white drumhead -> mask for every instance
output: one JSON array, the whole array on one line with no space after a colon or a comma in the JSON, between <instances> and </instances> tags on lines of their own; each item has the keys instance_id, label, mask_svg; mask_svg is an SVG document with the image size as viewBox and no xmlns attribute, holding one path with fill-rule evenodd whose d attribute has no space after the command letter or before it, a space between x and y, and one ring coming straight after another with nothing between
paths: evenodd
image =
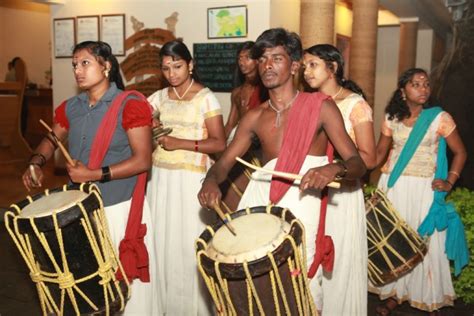
<instances>
[{"instance_id":1,"label":"white drumhead","mask_svg":"<svg viewBox=\"0 0 474 316\"><path fill-rule=\"evenodd\" d=\"M53 211L60 212L65 210L76 204L80 201L84 200L88 195L88 194L79 190L71 190L67 191L55 192L47 196L42 197L23 208L19 216L20 217L41 217L51 215Z\"/></svg>"},{"instance_id":2,"label":"white drumhead","mask_svg":"<svg viewBox=\"0 0 474 316\"><path fill-rule=\"evenodd\" d=\"M245 261L252 261L263 257L278 247L282 242L289 232L291 225L275 215L264 213L253 213L235 218L230 223L234 228L236 233L235 237L224 225L218 230L209 244L206 252L208 256L214 260L224 263L241 263Z\"/></svg>"}]
</instances>

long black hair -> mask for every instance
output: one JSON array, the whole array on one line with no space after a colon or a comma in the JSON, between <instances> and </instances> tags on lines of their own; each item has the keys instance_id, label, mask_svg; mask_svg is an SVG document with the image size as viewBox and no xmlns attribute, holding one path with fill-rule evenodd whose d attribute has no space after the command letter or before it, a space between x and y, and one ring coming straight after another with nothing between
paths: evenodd
<instances>
[{"instance_id":1,"label":"long black hair","mask_svg":"<svg viewBox=\"0 0 474 316\"><path fill-rule=\"evenodd\" d=\"M162 63L164 57L167 56L172 57L173 60L177 60L182 59L188 64L193 63L193 58L188 48L182 41L178 40L174 40L166 43L161 47L159 54L160 64ZM196 83L201 83L195 64L194 65L191 77L193 78Z\"/></svg>"},{"instance_id":2,"label":"long black hair","mask_svg":"<svg viewBox=\"0 0 474 316\"><path fill-rule=\"evenodd\" d=\"M332 45L326 44L318 44L304 50L304 52L318 57L324 61L327 68L331 70L334 74L336 79L337 84L360 95L365 99L367 99L363 91L354 81L350 80L344 78L344 60L342 55L338 49ZM334 61L336 64L338 68L334 69Z\"/></svg>"},{"instance_id":3,"label":"long black hair","mask_svg":"<svg viewBox=\"0 0 474 316\"><path fill-rule=\"evenodd\" d=\"M234 87L237 87L243 84L245 80L245 76L242 72L240 68L238 63L239 59L239 56L242 51L248 50L250 55L251 50L255 43L255 42L251 41L247 41L243 43L242 44L239 48L236 55L236 65L234 73Z\"/></svg>"},{"instance_id":4,"label":"long black hair","mask_svg":"<svg viewBox=\"0 0 474 316\"><path fill-rule=\"evenodd\" d=\"M118 62L116 58L112 53L112 49L108 43L100 41L85 41L76 45L73 50L73 54L81 50L85 49L94 56L95 56L98 62L105 67L105 63L108 62L110 63L111 67L109 71L109 77L108 75L109 82L114 82L119 89L123 90L125 89L123 81L121 76Z\"/></svg>"},{"instance_id":5,"label":"long black hair","mask_svg":"<svg viewBox=\"0 0 474 316\"><path fill-rule=\"evenodd\" d=\"M393 120L395 117L399 122L405 118L409 118L411 114L408 106L406 102L403 97L401 89L404 89L408 83L410 83L413 78L415 74L424 74L428 78L428 73L424 69L418 68L410 68L403 73L399 78L397 88L394 92L390 100L385 109L385 113L388 114L389 120ZM434 101L430 94L430 96L427 101L423 106L423 108L428 108L434 106Z\"/></svg>"}]
</instances>

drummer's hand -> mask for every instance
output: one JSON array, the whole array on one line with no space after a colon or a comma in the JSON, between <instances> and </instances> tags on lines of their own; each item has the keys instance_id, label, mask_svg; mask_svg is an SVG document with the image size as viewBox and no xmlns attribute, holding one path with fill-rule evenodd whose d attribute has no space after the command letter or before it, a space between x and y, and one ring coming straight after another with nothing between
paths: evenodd
<instances>
[{"instance_id":1,"label":"drummer's hand","mask_svg":"<svg viewBox=\"0 0 474 316\"><path fill-rule=\"evenodd\" d=\"M33 188L37 188L42 186L42 181L44 177L43 173L41 169L38 165L31 165L32 167L29 165L27 169L24 173L22 177L23 183L27 190L29 191ZM37 181L35 181L31 172L31 168L33 168L36 176Z\"/></svg>"},{"instance_id":2,"label":"drummer's hand","mask_svg":"<svg viewBox=\"0 0 474 316\"><path fill-rule=\"evenodd\" d=\"M434 179L432 182L432 187L433 191L440 191L449 192L452 188L451 183L450 185L447 181L439 179Z\"/></svg>"},{"instance_id":3,"label":"drummer's hand","mask_svg":"<svg viewBox=\"0 0 474 316\"><path fill-rule=\"evenodd\" d=\"M157 142L160 147L168 151L172 151L178 149L177 143L178 145L178 139L174 137L170 136L162 136L157 139Z\"/></svg>"},{"instance_id":4,"label":"drummer's hand","mask_svg":"<svg viewBox=\"0 0 474 316\"><path fill-rule=\"evenodd\" d=\"M329 183L333 181L340 170L340 168L337 164L331 163L333 164L328 164L324 166L312 168L307 171L304 175L300 183L300 190L303 191L307 189L312 188L321 190L325 188Z\"/></svg>"},{"instance_id":5,"label":"drummer's hand","mask_svg":"<svg viewBox=\"0 0 474 316\"><path fill-rule=\"evenodd\" d=\"M210 179L206 179L203 183L201 189L198 194L198 198L201 205L206 208L214 208L214 205L219 205L221 200L222 194L219 188L219 187L215 181Z\"/></svg>"},{"instance_id":6,"label":"drummer's hand","mask_svg":"<svg viewBox=\"0 0 474 316\"><path fill-rule=\"evenodd\" d=\"M94 181L99 180L94 177L95 175L93 171L86 166L81 162L76 160L74 160L74 165L67 163L66 166L67 171L72 182L77 183L82 183L90 181Z\"/></svg>"}]
</instances>

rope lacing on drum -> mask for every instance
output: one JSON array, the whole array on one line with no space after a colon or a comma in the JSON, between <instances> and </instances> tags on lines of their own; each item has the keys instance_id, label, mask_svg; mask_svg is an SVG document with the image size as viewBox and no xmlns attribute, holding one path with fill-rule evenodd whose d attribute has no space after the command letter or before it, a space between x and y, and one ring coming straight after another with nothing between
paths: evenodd
<instances>
[{"instance_id":1,"label":"rope lacing on drum","mask_svg":"<svg viewBox=\"0 0 474 316\"><path fill-rule=\"evenodd\" d=\"M34 218L30 218L30 224L36 237L43 248L55 271L51 272L41 271L36 261L29 239L29 235L20 233L18 226L18 217L11 212L5 213L5 224L8 231L30 271L30 278L35 282L40 301L41 308L44 315L54 313L60 315L64 315L64 298L66 293L77 316L80 314L74 291L93 309L97 311L97 307L92 301L77 285L98 275L103 279L99 283L103 286L106 305L106 315L109 315L109 293L113 300L115 299L111 287L111 280L120 296L121 310L123 310L125 301L118 283L115 278L116 266L123 270L114 250L109 234L101 199L96 186L91 184L89 191L96 195L100 206L94 213L95 219L95 226L91 225L85 209L80 202L79 207L86 220L82 219L82 225L90 243L99 266L98 271L88 276L75 280L69 269L63 242L62 231L58 224L57 213L52 213L54 228L59 246L61 265L58 263L44 234L38 230ZM46 283L56 283L61 290L61 302L55 302ZM95 237L93 227L97 229L101 245L105 255L111 255L110 260L104 260ZM15 210L19 210L18 205L11 205ZM30 196L27 201L34 202ZM63 190L67 191L67 186L63 186ZM125 277L127 287L129 284ZM49 195L48 190L44 194ZM82 191L84 186L80 186Z\"/></svg>"},{"instance_id":2,"label":"rope lacing on drum","mask_svg":"<svg viewBox=\"0 0 474 316\"><path fill-rule=\"evenodd\" d=\"M289 258L287 260L298 311L298 315L318 315L312 296L309 289L309 281L306 276L302 271L307 271L306 262L306 252L305 237L302 238L301 245L297 246L295 240L291 235L286 235L285 240L291 243L295 259ZM196 241L197 255L198 268L212 297L216 307L218 315L237 315L229 290L227 280L222 277L219 261L214 261L214 270L218 280L216 281L213 277L208 275L204 269L202 263L202 256L209 258L206 253L208 246L207 242L199 237ZM290 316L290 311L289 306L277 265L272 253L270 251L267 255L273 268L269 271L276 316L281 314L278 292L280 293L286 314ZM260 315L265 315L262 304L248 267L248 261L242 263L245 274L245 279L247 291L248 314L254 316L254 302ZM290 230L294 229L294 225L298 225L303 237L305 235L304 227L299 220L293 219L290 224ZM206 229L214 236L214 231L209 225ZM250 208L246 208L245 213L251 214ZM285 208L282 213L282 218L285 218L286 210ZM267 208L267 213L270 213L271 206ZM299 273L292 273L295 271L301 271Z\"/></svg>"}]
</instances>

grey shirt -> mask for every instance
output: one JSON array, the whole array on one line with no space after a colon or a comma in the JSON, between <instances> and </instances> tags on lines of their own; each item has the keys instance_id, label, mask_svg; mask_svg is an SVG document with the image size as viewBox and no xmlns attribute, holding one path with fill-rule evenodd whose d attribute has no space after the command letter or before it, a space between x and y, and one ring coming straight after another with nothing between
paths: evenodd
<instances>
[{"instance_id":1,"label":"grey shirt","mask_svg":"<svg viewBox=\"0 0 474 316\"><path fill-rule=\"evenodd\" d=\"M81 161L84 165L88 165L92 145L97 131L100 124L115 97L122 92L116 87L115 83L111 83L110 88L98 102L91 109L88 95L84 92L72 98L67 101L65 111L69 124L68 141L69 139L69 148L72 158ZM132 153L126 132L122 126L122 117L125 101L120 109L116 129L108 150L102 163L102 166L108 166L118 163L131 157ZM104 206L110 206L130 199L132 195L136 182L138 176L133 176L128 178L114 180L104 183L97 183L102 194Z\"/></svg>"}]
</instances>

